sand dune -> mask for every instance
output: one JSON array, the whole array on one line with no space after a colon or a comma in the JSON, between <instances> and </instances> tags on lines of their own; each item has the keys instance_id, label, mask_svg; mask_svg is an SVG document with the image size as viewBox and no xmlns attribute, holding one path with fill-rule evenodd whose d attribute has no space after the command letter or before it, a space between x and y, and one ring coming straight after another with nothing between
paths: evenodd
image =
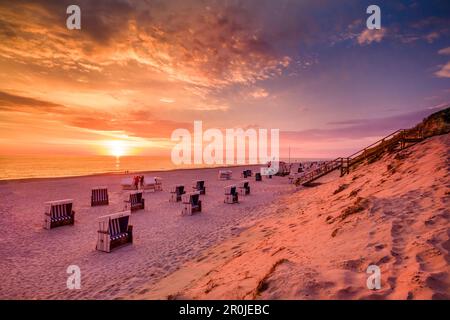
<instances>
[{"instance_id":1,"label":"sand dune","mask_svg":"<svg viewBox=\"0 0 450 320\"><path fill-rule=\"evenodd\" d=\"M322 185L311 188L303 188L294 194L281 197L264 209L266 216L250 228L207 250L175 272L157 283L147 284L128 298L147 299L324 299L450 299L450 241L449 210L450 178L449 174L450 134L429 139L396 154L388 154L375 163L360 166L345 177L331 176L324 177ZM366 286L366 268L373 263L381 268L381 290L369 290Z\"/></svg>"}]
</instances>

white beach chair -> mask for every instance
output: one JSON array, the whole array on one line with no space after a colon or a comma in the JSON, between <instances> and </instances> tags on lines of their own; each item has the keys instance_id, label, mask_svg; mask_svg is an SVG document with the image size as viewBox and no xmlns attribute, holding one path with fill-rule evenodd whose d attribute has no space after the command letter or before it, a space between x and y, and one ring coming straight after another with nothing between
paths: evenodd
<instances>
[{"instance_id":1,"label":"white beach chair","mask_svg":"<svg viewBox=\"0 0 450 320\"><path fill-rule=\"evenodd\" d=\"M230 170L219 170L218 176L219 180L230 180L232 176L232 171Z\"/></svg>"},{"instance_id":2,"label":"white beach chair","mask_svg":"<svg viewBox=\"0 0 450 320\"><path fill-rule=\"evenodd\" d=\"M121 185L123 190L136 190L136 186L134 182L133 178L125 178L121 180Z\"/></svg>"},{"instance_id":3,"label":"white beach chair","mask_svg":"<svg viewBox=\"0 0 450 320\"><path fill-rule=\"evenodd\" d=\"M144 176L142 187L143 190L149 190L158 191L162 191L162 178L158 177L154 177Z\"/></svg>"},{"instance_id":4,"label":"white beach chair","mask_svg":"<svg viewBox=\"0 0 450 320\"><path fill-rule=\"evenodd\" d=\"M129 223L131 213L128 211L124 211L113 214L99 217L99 221L98 238L97 242L96 249L100 251L109 252L114 248L125 244L133 242L132 227Z\"/></svg>"},{"instance_id":5,"label":"white beach chair","mask_svg":"<svg viewBox=\"0 0 450 320\"><path fill-rule=\"evenodd\" d=\"M239 194L243 196L246 196L250 194L250 185L248 180L245 180L240 182L238 187L239 191Z\"/></svg>"},{"instance_id":6,"label":"white beach chair","mask_svg":"<svg viewBox=\"0 0 450 320\"><path fill-rule=\"evenodd\" d=\"M184 186L182 185L174 185L176 186L172 186L170 190L170 196L169 201L172 202L177 202L182 200L182 195L185 194Z\"/></svg>"},{"instance_id":7,"label":"white beach chair","mask_svg":"<svg viewBox=\"0 0 450 320\"><path fill-rule=\"evenodd\" d=\"M232 204L234 203L238 203L238 194L237 189L235 185L231 185L224 188L225 196L224 203Z\"/></svg>"},{"instance_id":8,"label":"white beach chair","mask_svg":"<svg viewBox=\"0 0 450 320\"><path fill-rule=\"evenodd\" d=\"M109 200L108 191L107 187L96 187L91 190L91 206L109 205Z\"/></svg>"},{"instance_id":9,"label":"white beach chair","mask_svg":"<svg viewBox=\"0 0 450 320\"><path fill-rule=\"evenodd\" d=\"M72 210L73 206L73 199L65 199L67 200L51 201L45 203L44 224L44 229L49 229L65 225L73 225L75 220L74 221L75 212Z\"/></svg>"},{"instance_id":10,"label":"white beach chair","mask_svg":"<svg viewBox=\"0 0 450 320\"><path fill-rule=\"evenodd\" d=\"M201 212L202 210L202 202L198 199L200 199L200 193L198 192L192 192L190 193L184 194L182 197L182 205L183 203L182 215L192 215L197 212Z\"/></svg>"}]
</instances>

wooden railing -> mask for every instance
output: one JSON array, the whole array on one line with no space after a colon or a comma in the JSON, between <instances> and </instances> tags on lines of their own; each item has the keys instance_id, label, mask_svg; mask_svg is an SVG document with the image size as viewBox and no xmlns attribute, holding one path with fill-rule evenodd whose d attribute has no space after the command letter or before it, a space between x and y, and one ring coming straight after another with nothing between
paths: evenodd
<instances>
[{"instance_id":1,"label":"wooden railing","mask_svg":"<svg viewBox=\"0 0 450 320\"><path fill-rule=\"evenodd\" d=\"M424 139L421 131L409 129L399 129L366 147L347 157L340 157L322 164L320 166L309 171L304 174L295 181L296 185L305 185L335 170L340 169L341 171L341 176L345 174L349 173L351 167L365 160L375 156L387 149L395 149L399 144L401 150L405 147L407 143L415 143Z\"/></svg>"},{"instance_id":2,"label":"wooden railing","mask_svg":"<svg viewBox=\"0 0 450 320\"><path fill-rule=\"evenodd\" d=\"M340 157L331 161L326 162L322 164L318 167L311 170L307 172L297 179L296 184L299 185L305 184L311 182L316 179L329 173L341 167L342 165L342 159L344 159Z\"/></svg>"}]
</instances>

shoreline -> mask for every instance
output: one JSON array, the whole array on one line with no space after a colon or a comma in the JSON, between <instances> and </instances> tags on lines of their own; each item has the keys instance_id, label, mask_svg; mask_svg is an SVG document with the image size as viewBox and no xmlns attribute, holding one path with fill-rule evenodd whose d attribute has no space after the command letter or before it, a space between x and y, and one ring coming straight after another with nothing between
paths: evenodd
<instances>
[{"instance_id":1,"label":"shoreline","mask_svg":"<svg viewBox=\"0 0 450 320\"><path fill-rule=\"evenodd\" d=\"M133 175L137 174L158 173L166 173L182 171L204 170L219 169L217 170L241 167L253 167L257 166L261 167L265 165L259 164L249 164L247 165L235 165L225 166L211 167L189 168L179 168L163 170L149 170L141 171L119 172L108 172L87 174L77 175L61 176L53 177L40 177L20 178L4 179L0 178L0 185L8 183L13 182L42 181L69 179L89 177L97 177L120 176Z\"/></svg>"}]
</instances>

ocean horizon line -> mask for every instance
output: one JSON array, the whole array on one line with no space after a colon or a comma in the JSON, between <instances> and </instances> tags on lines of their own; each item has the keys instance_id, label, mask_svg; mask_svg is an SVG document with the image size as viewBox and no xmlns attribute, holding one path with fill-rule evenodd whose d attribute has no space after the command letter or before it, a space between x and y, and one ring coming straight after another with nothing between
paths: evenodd
<instances>
[{"instance_id":1,"label":"ocean horizon line","mask_svg":"<svg viewBox=\"0 0 450 320\"><path fill-rule=\"evenodd\" d=\"M175 165L169 160L163 157L143 156L124 156L118 157L97 155L99 156L63 156L67 161L61 163L61 156L4 156L0 155L0 181L19 181L45 179L68 178L110 175L121 175L166 172L182 170L215 169L248 166L262 166L265 164L253 164L249 163L241 164L236 163L228 165L224 164L208 165L204 164L198 165ZM290 158L291 163L322 161L328 159L298 158ZM290 160L283 158L279 160L287 162Z\"/></svg>"}]
</instances>

